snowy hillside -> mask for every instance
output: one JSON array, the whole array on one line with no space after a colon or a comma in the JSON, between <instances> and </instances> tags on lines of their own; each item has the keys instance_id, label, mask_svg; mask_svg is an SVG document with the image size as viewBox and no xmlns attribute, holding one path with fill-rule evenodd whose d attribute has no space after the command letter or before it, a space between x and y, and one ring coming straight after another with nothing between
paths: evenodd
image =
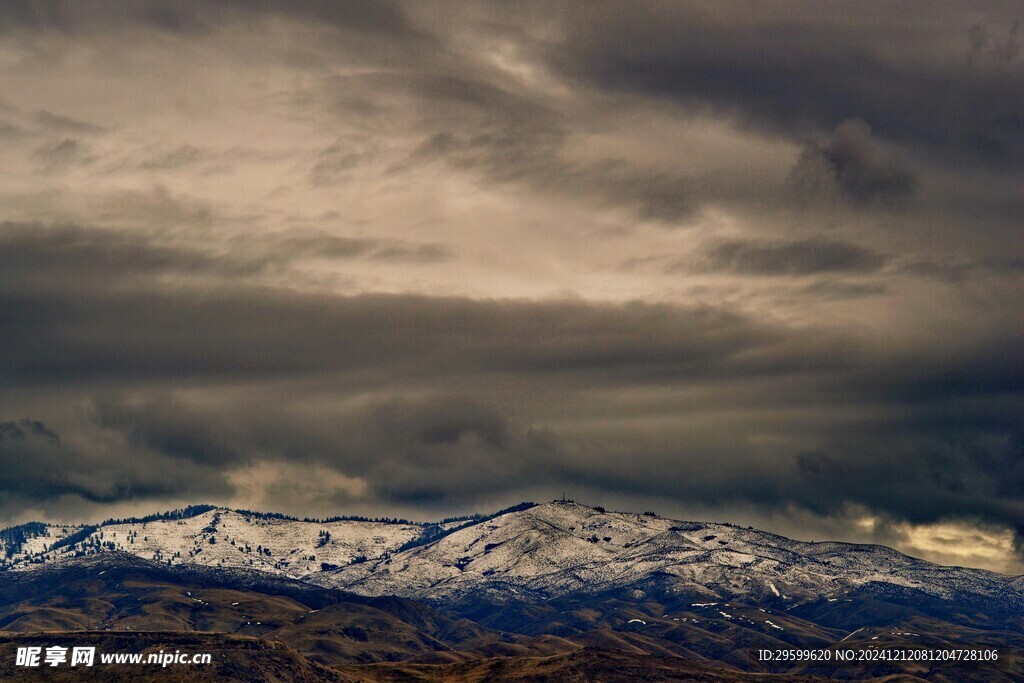
<instances>
[{"instance_id":1,"label":"snowy hillside","mask_svg":"<svg viewBox=\"0 0 1024 683\"><path fill-rule=\"evenodd\" d=\"M630 591L638 598L645 591L684 595L711 602L742 596L778 604L795 604L819 599L840 600L853 590L919 590L940 598L998 600L1008 605L1024 605L1022 580L984 571L936 566L881 546L800 542L765 532L722 524L682 522L645 514L609 512L565 501L533 506L525 504L488 518L439 524L392 523L358 520L306 521L212 507L182 518L108 523L94 527L30 524L0 533L7 545L6 570L20 571L91 554L119 550L171 565L188 564L246 569L290 577L371 596L390 595L444 602L474 596L551 598L573 594Z\"/></svg>"},{"instance_id":2,"label":"snowy hillside","mask_svg":"<svg viewBox=\"0 0 1024 683\"><path fill-rule=\"evenodd\" d=\"M422 525L346 520L327 522L312 522L220 509L213 509L193 517L142 522L104 524L98 527L46 526L42 533L26 538L21 547L6 560L10 570L21 570L82 555L117 550L174 565L191 563L209 566L246 568L298 578L369 558L379 558L422 535L425 529Z\"/></svg>"},{"instance_id":3,"label":"snowy hillside","mask_svg":"<svg viewBox=\"0 0 1024 683\"><path fill-rule=\"evenodd\" d=\"M385 559L345 567L313 577L316 582L370 595L391 594L421 599L450 600L477 593L522 594L545 597L651 587L715 600L742 595L757 599L801 602L821 598L841 599L848 591L871 584L922 590L937 597L958 599L968 595L1021 602L1022 596L1009 577L985 571L942 567L901 554L883 546L799 542L769 533L720 524L681 522L648 515L603 512L577 504L556 502L501 516L456 532L440 540Z\"/></svg>"}]
</instances>

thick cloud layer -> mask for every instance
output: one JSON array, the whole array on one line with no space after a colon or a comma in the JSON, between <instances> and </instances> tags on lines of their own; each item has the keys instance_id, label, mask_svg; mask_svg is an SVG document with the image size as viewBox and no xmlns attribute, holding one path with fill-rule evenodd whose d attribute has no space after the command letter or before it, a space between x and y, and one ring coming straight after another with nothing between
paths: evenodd
<instances>
[{"instance_id":1,"label":"thick cloud layer","mask_svg":"<svg viewBox=\"0 0 1024 683\"><path fill-rule=\"evenodd\" d=\"M1017 14L1013 3L989 3L975 14L966 3L945 2L940 11L925 14L913 3L897 3L879 23L876 5L862 2L845 3L842 8L824 8L813 2L790 3L783 9L768 3L753 3L754 12L741 3L672 3L650 3L633 3L629 10L609 5L587 13L588 21L571 22L575 32L556 53L561 69L596 85L668 98L696 108L709 106L744 118L750 125L794 133L832 129L850 118L869 122L884 138L927 146L946 154L1018 167L1024 162L1020 113L1024 108Z\"/></svg>"},{"instance_id":2,"label":"thick cloud layer","mask_svg":"<svg viewBox=\"0 0 1024 683\"><path fill-rule=\"evenodd\" d=\"M1015 4L942 2L930 13L898 2L881 25L874 4L768 3L592 3L64 2L5 3L0 12L0 164L0 462L0 517L9 522L43 515L80 519L207 501L305 514L445 515L568 493L591 502L768 525L790 533L881 541L940 559L1019 569L1010 541L992 541L981 555L953 549L948 538L1010 539L1024 528L1022 233L1024 214L1024 74Z\"/></svg>"}]
</instances>

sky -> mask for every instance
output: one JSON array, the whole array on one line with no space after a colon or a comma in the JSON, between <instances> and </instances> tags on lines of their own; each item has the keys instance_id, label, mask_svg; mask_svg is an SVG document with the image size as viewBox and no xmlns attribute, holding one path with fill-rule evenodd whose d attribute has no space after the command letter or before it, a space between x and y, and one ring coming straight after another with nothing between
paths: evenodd
<instances>
[{"instance_id":1,"label":"sky","mask_svg":"<svg viewBox=\"0 0 1024 683\"><path fill-rule=\"evenodd\" d=\"M820 2L417 2L294 0L5 0L0 15L0 525L38 519L81 522L206 502L308 516L363 514L428 519L565 496L610 508L757 526L800 538L883 543L932 561L1024 573L1024 13L1019 2Z\"/></svg>"}]
</instances>

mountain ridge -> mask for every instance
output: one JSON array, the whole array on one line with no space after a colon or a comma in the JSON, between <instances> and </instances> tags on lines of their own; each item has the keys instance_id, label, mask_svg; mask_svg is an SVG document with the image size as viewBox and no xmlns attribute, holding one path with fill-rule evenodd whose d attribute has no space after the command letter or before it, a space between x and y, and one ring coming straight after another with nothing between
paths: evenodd
<instances>
[{"instance_id":1,"label":"mountain ridge","mask_svg":"<svg viewBox=\"0 0 1024 683\"><path fill-rule=\"evenodd\" d=\"M1024 608L1024 579L985 570L943 566L912 557L881 545L798 541L773 533L721 523L674 520L647 513L612 512L567 501L555 501L539 505L524 503L492 514L432 523L354 518L303 520L283 515L195 506L191 515L173 513L92 525L30 525L23 539L9 529L0 533L6 544L4 571L28 571L45 564L98 553L121 551L170 565L189 564L266 573L369 596L391 595L437 603L455 602L469 597L550 599L578 593L674 593L692 596L696 602L746 597L777 606L840 599L854 590L915 591L946 600L1001 603L1003 609Z\"/></svg>"},{"instance_id":2,"label":"mountain ridge","mask_svg":"<svg viewBox=\"0 0 1024 683\"><path fill-rule=\"evenodd\" d=\"M647 513L610 512L565 501L514 507L497 514L427 525L352 520L312 521L217 508L186 517L72 527L37 525L1 538L22 543L0 576L0 632L191 632L220 646L216 633L283 641L296 652L353 680L479 680L479 675L516 681L519 670L566 674L592 661L606 680L664 679L672 670L685 677L688 667L713 667L700 675L747 681L753 672L859 680L906 674L940 682L1016 680L1024 673L1024 584L1019 577L933 564L878 545L798 541L768 532L726 524L674 520ZM841 667L757 660L758 650L827 649L998 649L998 662L943 662L925 673L915 662L855 662Z\"/></svg>"}]
</instances>

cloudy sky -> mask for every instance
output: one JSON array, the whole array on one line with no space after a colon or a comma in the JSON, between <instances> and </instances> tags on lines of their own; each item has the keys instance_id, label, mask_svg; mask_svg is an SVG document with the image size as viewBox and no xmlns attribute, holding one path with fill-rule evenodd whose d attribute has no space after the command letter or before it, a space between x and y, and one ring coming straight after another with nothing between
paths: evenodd
<instances>
[{"instance_id":1,"label":"cloudy sky","mask_svg":"<svg viewBox=\"0 0 1024 683\"><path fill-rule=\"evenodd\" d=\"M1024 15L1018 2L871 2L481 3L273 0L6 0L0 11L0 525L34 519L89 520L207 502L309 515L360 513L430 518L561 496L615 508L754 525L796 536L882 542L929 559L1020 573L1024 510Z\"/></svg>"}]
</instances>

